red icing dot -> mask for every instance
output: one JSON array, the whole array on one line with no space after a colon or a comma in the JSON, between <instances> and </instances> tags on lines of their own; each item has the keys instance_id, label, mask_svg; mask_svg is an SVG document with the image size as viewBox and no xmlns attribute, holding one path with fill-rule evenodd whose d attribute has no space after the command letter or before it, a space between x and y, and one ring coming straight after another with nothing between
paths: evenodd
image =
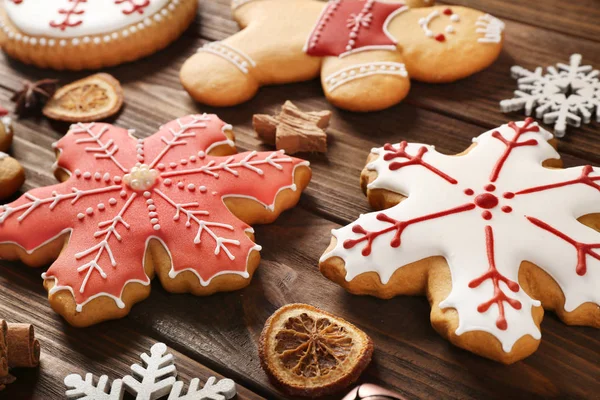
<instances>
[{"instance_id":1,"label":"red icing dot","mask_svg":"<svg viewBox=\"0 0 600 400\"><path fill-rule=\"evenodd\" d=\"M481 215L482 215L482 218L486 220L490 220L492 217L492 216L491 212L490 212L486 210L484 211L483 211Z\"/></svg>"},{"instance_id":2,"label":"red icing dot","mask_svg":"<svg viewBox=\"0 0 600 400\"><path fill-rule=\"evenodd\" d=\"M445 40L445 35L440 33L441 34L439 34L435 36L435 40L436 40L440 42L444 42Z\"/></svg>"},{"instance_id":3,"label":"red icing dot","mask_svg":"<svg viewBox=\"0 0 600 400\"><path fill-rule=\"evenodd\" d=\"M511 192L507 192L503 194L503 197L507 199L511 199L515 197L515 194Z\"/></svg>"},{"instance_id":4,"label":"red icing dot","mask_svg":"<svg viewBox=\"0 0 600 400\"><path fill-rule=\"evenodd\" d=\"M497 206L499 201L497 197L493 195L488 193L484 193L484 194L479 195L475 198L474 202L478 207L486 209L490 209L495 207Z\"/></svg>"},{"instance_id":5,"label":"red icing dot","mask_svg":"<svg viewBox=\"0 0 600 400\"><path fill-rule=\"evenodd\" d=\"M448 16L453 14L452 10L450 8L446 8L443 12L445 15L449 15Z\"/></svg>"},{"instance_id":6,"label":"red icing dot","mask_svg":"<svg viewBox=\"0 0 600 400\"><path fill-rule=\"evenodd\" d=\"M503 206L501 209L503 212L508 213L512 212L512 208L509 206Z\"/></svg>"},{"instance_id":7,"label":"red icing dot","mask_svg":"<svg viewBox=\"0 0 600 400\"><path fill-rule=\"evenodd\" d=\"M496 190L496 188L493 184L489 184L485 186L484 189L489 192L492 192Z\"/></svg>"},{"instance_id":8,"label":"red icing dot","mask_svg":"<svg viewBox=\"0 0 600 400\"><path fill-rule=\"evenodd\" d=\"M464 190L465 195L466 195L470 196L474 194L474 191L472 189L468 188Z\"/></svg>"}]
</instances>

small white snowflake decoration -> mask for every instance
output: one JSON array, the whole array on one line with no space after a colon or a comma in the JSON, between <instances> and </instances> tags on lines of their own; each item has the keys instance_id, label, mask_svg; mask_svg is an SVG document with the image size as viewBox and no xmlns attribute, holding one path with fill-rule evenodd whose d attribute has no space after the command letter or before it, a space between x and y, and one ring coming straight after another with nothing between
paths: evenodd
<instances>
[{"instance_id":1,"label":"small white snowflake decoration","mask_svg":"<svg viewBox=\"0 0 600 400\"><path fill-rule=\"evenodd\" d=\"M554 132L557 137L564 137L567 125L578 127L583 123L589 124L595 112L596 121L600 122L600 72L589 65L581 65L583 57L579 54L573 54L570 58L570 64L557 63L556 67L552 66L547 67L547 72L543 73L542 67L537 67L534 71L530 71L520 66L512 66L511 71L512 78L517 79L518 87L513 98L500 101L500 107L503 113L524 109L526 115L530 116L535 108L535 117L543 119L544 123L554 124Z\"/></svg>"},{"instance_id":2,"label":"small white snowflake decoration","mask_svg":"<svg viewBox=\"0 0 600 400\"><path fill-rule=\"evenodd\" d=\"M204 387L200 389L200 381L196 378L191 380L187 394L182 394L184 383L180 381L176 381L177 371L172 354L167 352L167 346L162 343L158 343L151 347L150 356L144 352L141 356L144 366L137 364L130 366L134 376L127 375L121 379L114 380L112 384L108 387L108 379L106 375L101 376L95 385L93 374L89 373L83 378L77 374L68 375L64 380L65 385L69 388L66 392L67 399L90 400L122 400L125 391L135 396L136 400L157 400L168 396L167 400L228 400L236 396L236 389L235 382L230 379L223 379L218 381L213 377L209 378Z\"/></svg>"}]
</instances>

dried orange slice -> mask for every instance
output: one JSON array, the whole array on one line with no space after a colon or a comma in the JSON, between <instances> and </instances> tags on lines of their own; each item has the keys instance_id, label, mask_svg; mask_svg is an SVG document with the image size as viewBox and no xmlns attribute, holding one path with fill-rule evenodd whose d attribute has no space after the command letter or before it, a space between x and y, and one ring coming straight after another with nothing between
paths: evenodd
<instances>
[{"instance_id":1,"label":"dried orange slice","mask_svg":"<svg viewBox=\"0 0 600 400\"><path fill-rule=\"evenodd\" d=\"M60 88L46 104L43 110L44 115L52 119L70 122L90 122L100 120L111 116L118 112L123 103L123 92L119 81L109 74L103 73L98 73L72 83Z\"/></svg>"},{"instance_id":2,"label":"dried orange slice","mask_svg":"<svg viewBox=\"0 0 600 400\"><path fill-rule=\"evenodd\" d=\"M303 304L290 304L279 309L268 319L262 333L259 350L261 365L271 380L289 394L302 396L315 397L337 392L355 382L369 363L373 352L373 341L362 331L355 326L344 320L312 306Z\"/></svg>"}]
</instances>

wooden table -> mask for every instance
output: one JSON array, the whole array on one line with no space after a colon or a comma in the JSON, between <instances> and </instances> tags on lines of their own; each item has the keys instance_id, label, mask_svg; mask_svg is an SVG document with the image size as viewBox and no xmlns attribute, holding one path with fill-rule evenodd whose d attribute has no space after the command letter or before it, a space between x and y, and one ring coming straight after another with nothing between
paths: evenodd
<instances>
[{"instance_id":1,"label":"wooden table","mask_svg":"<svg viewBox=\"0 0 600 400\"><path fill-rule=\"evenodd\" d=\"M317 260L329 242L331 229L348 223L370 210L357 181L370 147L403 140L434 144L441 152L456 153L467 147L472 137L512 119L523 119L521 114L504 115L499 111L498 100L510 97L515 85L508 68L515 64L530 68L568 61L570 53L582 53L585 63L600 67L600 5L597 0L543 1L459 0L455 1L493 14L506 22L506 43L499 60L487 70L454 84L438 85L415 83L407 99L389 110L365 115L336 110L325 101L318 81L262 89L253 101L238 107L217 110L195 104L181 88L177 74L183 61L207 41L223 39L238 29L230 17L229 0L203 0L196 23L177 41L166 50L140 61L107 70L123 83L127 105L113 123L136 130L142 137L152 134L161 123L189 113L212 112L234 125L240 150L265 148L254 136L250 122L253 113L275 113L288 98L307 110L334 109L328 155L309 155L315 175L299 206L281 216L275 224L256 227L256 239L263 247L261 265L251 285L242 291L203 298L166 293L155 280L150 298L134 307L129 317L85 329L73 329L49 308L39 271L17 263L0 262L0 316L12 322L35 323L43 348L41 369L15 371L19 381L0 394L1 399L63 399L63 377L72 372L103 374L116 378L125 374L138 355L159 340L174 348L182 380L223 375L237 380L240 398L287 398L270 385L258 362L257 341L265 320L277 308L289 302L304 302L319 306L356 323L373 338L376 348L373 362L360 379L394 389L408 398L467 399L600 398L600 331L589 327L568 327L548 312L542 324L543 339L538 351L526 360L507 367L456 348L437 335L429 324L429 305L424 297L400 297L387 301L351 295L319 274ZM68 126L41 119L23 119L16 123L16 139L11 153L28 169L25 190L54 183L51 166L55 157L50 145L68 130ZM600 165L600 124L594 123L580 128L569 127L567 135L558 145L567 167L589 163ZM87 75L39 70L3 57L0 67L0 104L10 107L9 97L21 87L21 80L57 77L64 83Z\"/></svg>"}]
</instances>

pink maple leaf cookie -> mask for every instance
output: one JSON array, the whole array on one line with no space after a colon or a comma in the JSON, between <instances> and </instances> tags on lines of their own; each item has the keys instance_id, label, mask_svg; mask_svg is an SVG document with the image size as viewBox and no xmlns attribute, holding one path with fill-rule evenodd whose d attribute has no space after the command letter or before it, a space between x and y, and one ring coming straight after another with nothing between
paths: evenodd
<instances>
[{"instance_id":1,"label":"pink maple leaf cookie","mask_svg":"<svg viewBox=\"0 0 600 400\"><path fill-rule=\"evenodd\" d=\"M426 294L432 307L431 322L437 331L456 345L481 355L507 363L522 359L535 351L541 338L540 325L545 309L554 311L565 323L600 327L600 237L600 169L589 166L562 169L559 155L550 143L552 135L528 118L525 122L513 122L482 134L465 153L455 156L439 154L432 146L404 142L373 149L361 177L364 190L372 206L383 210L361 216L356 222L334 231L331 244L320 260L320 269L324 275L354 293L389 298L398 295Z\"/></svg>"},{"instance_id":2,"label":"pink maple leaf cookie","mask_svg":"<svg viewBox=\"0 0 600 400\"><path fill-rule=\"evenodd\" d=\"M7 54L24 62L45 68L77 70L107 67L144 57L166 46L178 37L189 25L195 16L198 0L4 0L0 15L0 41L2 48Z\"/></svg>"},{"instance_id":3,"label":"pink maple leaf cookie","mask_svg":"<svg viewBox=\"0 0 600 400\"><path fill-rule=\"evenodd\" d=\"M181 81L194 100L215 106L229 106L241 103L253 97L261 86L302 81L320 76L325 96L334 105L353 111L372 111L390 107L405 98L410 88L410 78L431 83L450 82L466 77L489 66L499 55L502 46L503 22L489 15L466 7L454 6L421 7L428 2L410 1L410 8L405 2L373 0L335 0L328 2L312 0L232 0L233 16L241 27L241 31L222 41L210 43L201 48L197 54L188 59L181 69Z\"/></svg>"},{"instance_id":4,"label":"pink maple leaf cookie","mask_svg":"<svg viewBox=\"0 0 600 400\"><path fill-rule=\"evenodd\" d=\"M282 211L295 205L312 176L307 162L287 156L282 152L248 152L236 154L231 127L213 115L191 115L167 123L147 139L136 139L125 129L102 123L76 124L55 145L58 157L56 175L62 183L29 191L15 202L0 207L0 259L20 259L32 267L53 263L43 276L52 307L75 326L84 326L126 315L134 304L150 294L150 280L157 274L167 291L203 295L242 288L248 284L259 262L259 246L255 244L251 224L272 222Z\"/></svg>"}]
</instances>

